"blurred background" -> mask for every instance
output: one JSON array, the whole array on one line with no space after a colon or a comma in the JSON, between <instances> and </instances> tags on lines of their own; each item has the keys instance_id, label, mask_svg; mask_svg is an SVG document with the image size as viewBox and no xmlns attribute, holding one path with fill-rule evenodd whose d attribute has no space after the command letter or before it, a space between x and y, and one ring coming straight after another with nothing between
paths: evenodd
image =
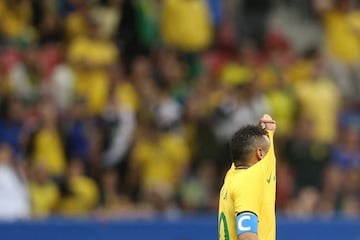
<instances>
[{"instance_id":1,"label":"blurred background","mask_svg":"<svg viewBox=\"0 0 360 240\"><path fill-rule=\"evenodd\" d=\"M249 123L256 123L264 113L270 113L277 122L275 141L277 153L277 214L292 219L328 219L341 218L354 223L360 216L360 1L352 0L50 0L0 0L0 220L36 220L57 217L94 219L104 221L114 219L154 219L160 215L170 220L189 214L212 213L214 234L211 238L216 239L216 215L219 191L225 173L231 164L228 151L228 140L237 129Z\"/></svg>"}]
</instances>

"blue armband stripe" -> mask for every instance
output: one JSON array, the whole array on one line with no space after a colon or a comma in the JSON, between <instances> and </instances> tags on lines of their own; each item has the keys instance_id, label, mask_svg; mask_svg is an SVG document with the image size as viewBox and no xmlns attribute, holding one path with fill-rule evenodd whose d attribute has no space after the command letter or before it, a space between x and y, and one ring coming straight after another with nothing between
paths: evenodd
<instances>
[{"instance_id":1,"label":"blue armband stripe","mask_svg":"<svg viewBox=\"0 0 360 240\"><path fill-rule=\"evenodd\" d=\"M236 221L237 235L239 235L246 232L252 232L257 234L258 232L258 218L255 213L249 212L245 212L238 214L236 217Z\"/></svg>"}]
</instances>

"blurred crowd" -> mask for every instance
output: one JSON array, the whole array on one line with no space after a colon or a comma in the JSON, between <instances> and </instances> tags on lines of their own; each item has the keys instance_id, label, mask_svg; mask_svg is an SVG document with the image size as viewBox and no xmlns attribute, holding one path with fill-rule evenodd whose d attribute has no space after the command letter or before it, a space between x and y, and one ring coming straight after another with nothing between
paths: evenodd
<instances>
[{"instance_id":1,"label":"blurred crowd","mask_svg":"<svg viewBox=\"0 0 360 240\"><path fill-rule=\"evenodd\" d=\"M222 184L224 174L231 164L228 149L228 139L240 127L257 122L264 113L269 113L277 122L276 144L278 164L277 181L277 208L279 213L304 218L318 215L329 217L339 214L348 217L358 217L360 213L360 9L357 1L343 0L272 1L267 0L1 0L0 8L0 219L40 218L54 215L69 216L95 216L102 219L150 217L160 213L173 217L184 212L213 211L217 209L219 188ZM319 45L310 45L299 51L281 30L269 26L269 17L277 6L291 6L303 12L303 18L322 26L318 35Z\"/></svg>"}]
</instances>

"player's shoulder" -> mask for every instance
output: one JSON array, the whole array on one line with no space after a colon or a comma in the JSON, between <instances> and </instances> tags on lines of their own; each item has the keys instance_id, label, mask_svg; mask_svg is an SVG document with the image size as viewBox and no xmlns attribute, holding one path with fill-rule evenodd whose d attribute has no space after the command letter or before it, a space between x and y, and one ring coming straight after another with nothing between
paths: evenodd
<instances>
[{"instance_id":1,"label":"player's shoulder","mask_svg":"<svg viewBox=\"0 0 360 240\"><path fill-rule=\"evenodd\" d=\"M259 165L255 164L255 165L247 169L245 169L235 170L234 173L229 176L228 184L232 187L231 188L237 189L241 188L244 189L250 187L248 186L253 186L260 182L264 175L263 167Z\"/></svg>"},{"instance_id":2,"label":"player's shoulder","mask_svg":"<svg viewBox=\"0 0 360 240\"><path fill-rule=\"evenodd\" d=\"M233 170L233 172L228 175L227 178L226 182L229 184L230 188L237 188L245 186L245 185L251 181L251 174L248 174L248 170L244 169L245 170Z\"/></svg>"},{"instance_id":3,"label":"player's shoulder","mask_svg":"<svg viewBox=\"0 0 360 240\"><path fill-rule=\"evenodd\" d=\"M255 164L249 168L245 169L235 169L235 167L231 167L228 171L225 176L224 182L225 182L231 185L235 185L237 186L246 184L250 183L254 181L258 178L259 175L262 175L263 171L261 171L262 167L259 165L263 165L258 163L262 162L260 160L259 162Z\"/></svg>"},{"instance_id":4,"label":"player's shoulder","mask_svg":"<svg viewBox=\"0 0 360 240\"><path fill-rule=\"evenodd\" d=\"M227 188L230 195L231 199L236 200L234 199L239 199L244 197L244 195L252 194L254 188L258 188L257 183L261 182L257 179L257 177L252 174L247 170L236 170L236 171L228 180L226 184L227 184Z\"/></svg>"}]
</instances>

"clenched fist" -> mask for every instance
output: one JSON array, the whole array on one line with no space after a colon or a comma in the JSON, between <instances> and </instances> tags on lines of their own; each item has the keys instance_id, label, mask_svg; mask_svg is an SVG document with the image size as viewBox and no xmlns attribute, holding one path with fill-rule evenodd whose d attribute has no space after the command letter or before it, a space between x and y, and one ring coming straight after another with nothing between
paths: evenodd
<instances>
[{"instance_id":1,"label":"clenched fist","mask_svg":"<svg viewBox=\"0 0 360 240\"><path fill-rule=\"evenodd\" d=\"M275 131L276 129L276 121L274 121L270 115L266 114L264 114L260 120L259 124L261 128L271 131Z\"/></svg>"}]
</instances>

